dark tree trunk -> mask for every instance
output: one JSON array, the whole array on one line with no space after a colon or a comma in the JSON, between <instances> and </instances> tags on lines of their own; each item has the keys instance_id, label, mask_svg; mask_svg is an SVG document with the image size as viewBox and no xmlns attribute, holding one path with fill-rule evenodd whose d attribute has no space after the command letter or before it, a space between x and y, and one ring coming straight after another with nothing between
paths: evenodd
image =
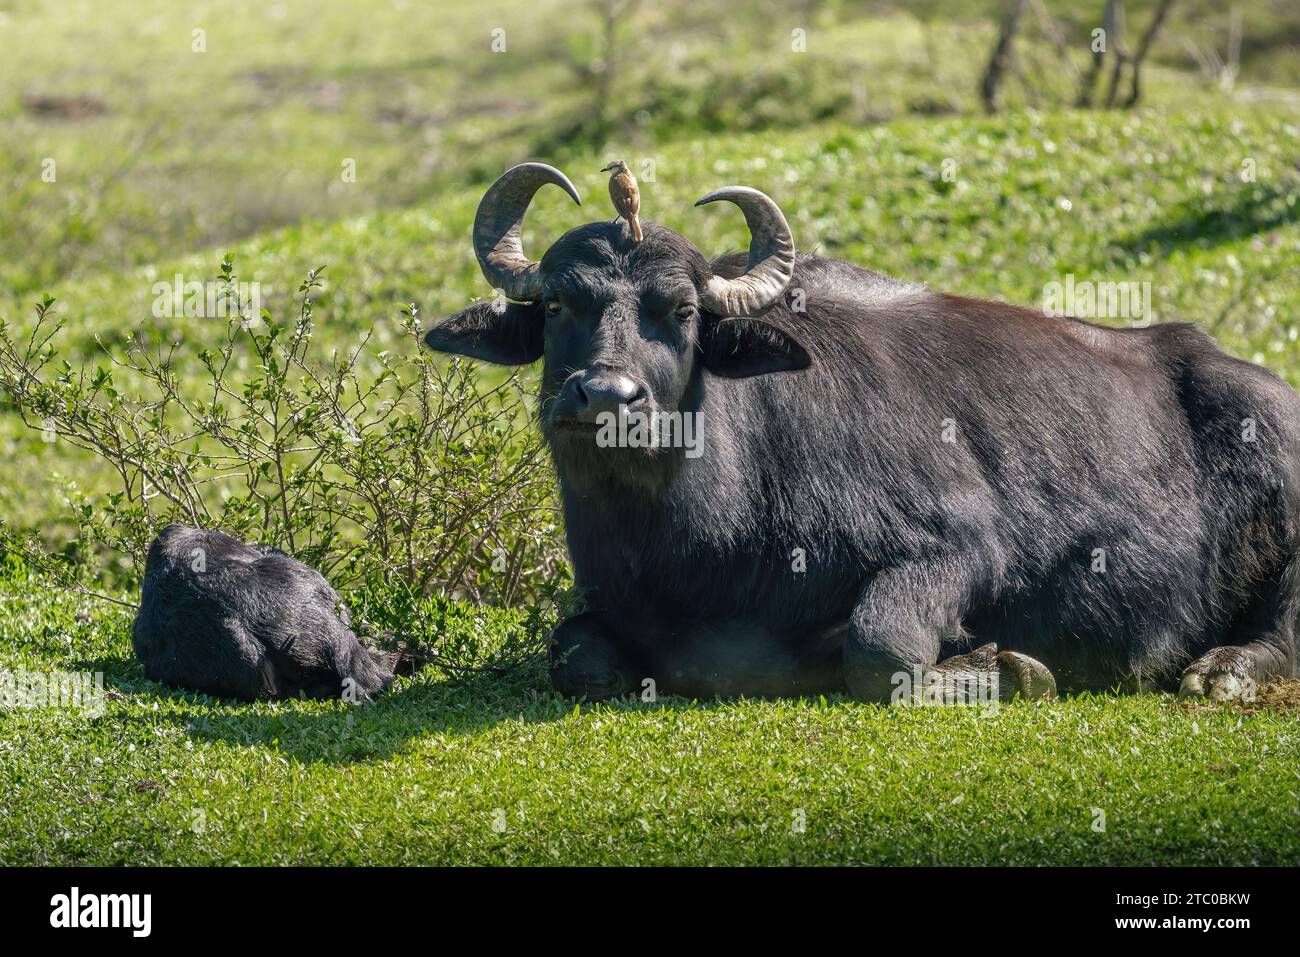
<instances>
[{"instance_id":1,"label":"dark tree trunk","mask_svg":"<svg viewBox=\"0 0 1300 957\"><path fill-rule=\"evenodd\" d=\"M1024 13L1028 5L1028 0L1012 0L1003 19L998 38L981 82L980 91L981 98L986 113L992 114L997 111L996 95L1013 52L1013 43Z\"/></svg>"},{"instance_id":2,"label":"dark tree trunk","mask_svg":"<svg viewBox=\"0 0 1300 957\"><path fill-rule=\"evenodd\" d=\"M1144 34L1132 59L1130 92L1123 105L1126 109L1134 106L1140 98L1140 69L1172 5L1175 0L1162 0Z\"/></svg>"},{"instance_id":3,"label":"dark tree trunk","mask_svg":"<svg viewBox=\"0 0 1300 957\"><path fill-rule=\"evenodd\" d=\"M1125 14L1122 0L1114 0L1112 7L1112 25L1107 37L1107 43L1112 49L1114 53L1105 104L1107 108L1113 107L1116 101L1124 66L1129 60L1125 45Z\"/></svg>"},{"instance_id":4,"label":"dark tree trunk","mask_svg":"<svg viewBox=\"0 0 1300 957\"><path fill-rule=\"evenodd\" d=\"M1117 15L1116 9L1118 0L1107 0L1104 6L1102 28L1104 32L1104 43L1102 49L1092 51L1092 62L1081 83L1077 106L1090 108L1096 84L1104 67L1106 51L1111 49Z\"/></svg>"}]
</instances>

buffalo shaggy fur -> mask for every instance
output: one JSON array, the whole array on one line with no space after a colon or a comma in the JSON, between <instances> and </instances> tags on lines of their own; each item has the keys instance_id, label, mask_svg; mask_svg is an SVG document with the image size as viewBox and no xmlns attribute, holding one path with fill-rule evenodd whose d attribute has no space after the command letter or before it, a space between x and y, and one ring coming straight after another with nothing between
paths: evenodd
<instances>
[{"instance_id":1,"label":"buffalo shaggy fur","mask_svg":"<svg viewBox=\"0 0 1300 957\"><path fill-rule=\"evenodd\" d=\"M1001 696L1062 688L1162 687L1228 698L1273 675L1294 675L1300 611L1300 397L1270 371L1226 356L1208 335L1188 323L1114 329L995 302L943 294L839 261L801 254L784 296L756 318L735 319L702 311L699 295L710 275L737 276L746 268L744 255L709 262L679 234L649 222L638 245L622 224L594 223L567 232L540 260L545 292L536 303L474 304L428 332L429 347L500 363L544 362L538 419L558 473L569 551L587 609L556 627L552 680L566 694L604 697L640 690L650 678L659 690L697 695L810 693L846 689L862 699L891 700L906 675L1001 677ZM583 414L595 396L615 396L632 407L695 414L704 451L599 447Z\"/></svg>"},{"instance_id":2,"label":"buffalo shaggy fur","mask_svg":"<svg viewBox=\"0 0 1300 957\"><path fill-rule=\"evenodd\" d=\"M398 656L366 649L351 629L347 610L337 593L318 572L275 548L245 544L228 534L173 524L164 528L149 548L140 605L132 631L133 646L150 680L220 696L250 700L289 697L369 697L389 689Z\"/></svg>"}]
</instances>

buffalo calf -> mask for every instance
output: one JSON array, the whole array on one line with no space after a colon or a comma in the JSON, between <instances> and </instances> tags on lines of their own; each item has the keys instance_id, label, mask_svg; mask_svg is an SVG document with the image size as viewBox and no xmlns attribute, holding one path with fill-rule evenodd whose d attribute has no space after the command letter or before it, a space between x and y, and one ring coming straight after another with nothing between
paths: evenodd
<instances>
[{"instance_id":1,"label":"buffalo calf","mask_svg":"<svg viewBox=\"0 0 1300 957\"><path fill-rule=\"evenodd\" d=\"M225 533L171 524L150 545L139 609L131 633L134 647L149 679L214 695L251 700L288 697L370 697L390 688L398 655L368 650L352 631L346 606L320 573L275 548L248 545Z\"/></svg>"}]
</instances>

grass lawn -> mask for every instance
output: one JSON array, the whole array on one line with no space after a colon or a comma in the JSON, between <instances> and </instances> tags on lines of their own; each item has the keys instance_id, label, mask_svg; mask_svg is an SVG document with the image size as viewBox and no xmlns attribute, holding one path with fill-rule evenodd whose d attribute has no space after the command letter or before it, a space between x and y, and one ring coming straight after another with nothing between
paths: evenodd
<instances>
[{"instance_id":1,"label":"grass lawn","mask_svg":"<svg viewBox=\"0 0 1300 957\"><path fill-rule=\"evenodd\" d=\"M129 613L27 582L0 590L8 666L16 671L103 670L111 698L98 718L68 708L0 711L0 776L7 790L0 812L0 860L7 864L649 864L732 863L1013 864L1300 864L1300 710L1187 707L1168 695L1089 695L1047 704L1014 704L995 711L885 707L838 700L692 702L674 698L588 707L554 696L539 672L450 683L424 672L374 703L308 702L237 704L169 691L144 679L129 642Z\"/></svg>"}]
</instances>

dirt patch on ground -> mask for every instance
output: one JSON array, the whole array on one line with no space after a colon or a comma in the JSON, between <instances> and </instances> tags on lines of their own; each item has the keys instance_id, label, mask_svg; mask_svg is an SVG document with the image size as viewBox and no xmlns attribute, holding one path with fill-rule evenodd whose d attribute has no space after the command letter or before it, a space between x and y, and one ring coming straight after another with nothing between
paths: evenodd
<instances>
[{"instance_id":1,"label":"dirt patch on ground","mask_svg":"<svg viewBox=\"0 0 1300 957\"><path fill-rule=\"evenodd\" d=\"M107 106L102 99L94 95L65 96L32 94L23 94L21 100L23 107L31 114L46 119L73 121L82 121L105 115L108 111Z\"/></svg>"},{"instance_id":2,"label":"dirt patch on ground","mask_svg":"<svg viewBox=\"0 0 1300 957\"><path fill-rule=\"evenodd\" d=\"M1300 711L1300 679L1273 679L1258 690L1255 702L1240 706L1245 710L1256 710L1267 709L1289 711Z\"/></svg>"},{"instance_id":3,"label":"dirt patch on ground","mask_svg":"<svg viewBox=\"0 0 1300 957\"><path fill-rule=\"evenodd\" d=\"M1264 711L1300 712L1300 679L1288 678L1277 678L1266 683L1258 688L1254 700L1249 702L1235 701L1222 704L1210 701L1203 698L1180 698L1179 703L1189 711L1201 711L1226 707L1249 713Z\"/></svg>"}]
</instances>

